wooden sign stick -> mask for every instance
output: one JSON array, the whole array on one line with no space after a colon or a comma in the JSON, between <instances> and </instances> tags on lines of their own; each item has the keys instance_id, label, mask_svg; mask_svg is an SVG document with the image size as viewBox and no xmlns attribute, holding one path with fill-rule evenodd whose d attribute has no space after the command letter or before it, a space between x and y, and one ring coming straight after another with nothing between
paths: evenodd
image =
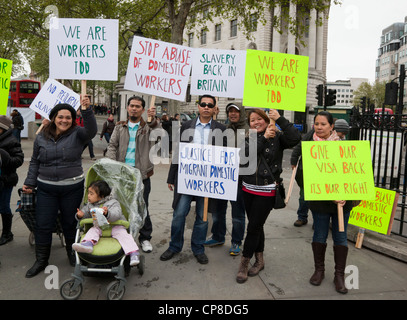
<instances>
[{"instance_id":1,"label":"wooden sign stick","mask_svg":"<svg viewBox=\"0 0 407 320\"><path fill-rule=\"evenodd\" d=\"M81 80L81 95L84 96L86 95L87 88L87 84L86 80Z\"/></svg>"},{"instance_id":2,"label":"wooden sign stick","mask_svg":"<svg viewBox=\"0 0 407 320\"><path fill-rule=\"evenodd\" d=\"M203 217L203 221L205 222L207 221L208 205L208 199L206 196L204 199L204 206Z\"/></svg>"},{"instance_id":3,"label":"wooden sign stick","mask_svg":"<svg viewBox=\"0 0 407 320\"><path fill-rule=\"evenodd\" d=\"M292 191L295 180L295 178L299 162L299 161L301 157L300 157L297 162L297 164L294 169L293 169L291 178L290 182L289 187L285 201L285 204L288 204Z\"/></svg>"},{"instance_id":4,"label":"wooden sign stick","mask_svg":"<svg viewBox=\"0 0 407 320\"><path fill-rule=\"evenodd\" d=\"M359 249L362 247L363 239L364 239L365 229L363 228L359 228L359 230L356 243L355 247Z\"/></svg>"},{"instance_id":5,"label":"wooden sign stick","mask_svg":"<svg viewBox=\"0 0 407 320\"><path fill-rule=\"evenodd\" d=\"M156 97L157 96L153 95L152 94L149 108L153 107L155 104ZM147 120L147 122L152 122L153 118L152 120L152 117L149 116Z\"/></svg>"},{"instance_id":6,"label":"wooden sign stick","mask_svg":"<svg viewBox=\"0 0 407 320\"><path fill-rule=\"evenodd\" d=\"M345 231L344 228L344 221L343 208L338 202L337 206L338 212L338 220L339 228L339 232L343 232Z\"/></svg>"}]
</instances>

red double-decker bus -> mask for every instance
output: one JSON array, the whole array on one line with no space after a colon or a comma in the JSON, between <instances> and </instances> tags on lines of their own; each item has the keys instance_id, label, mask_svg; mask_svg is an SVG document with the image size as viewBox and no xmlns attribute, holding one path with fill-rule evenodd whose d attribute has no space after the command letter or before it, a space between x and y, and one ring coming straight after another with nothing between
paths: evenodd
<instances>
[{"instance_id":1,"label":"red double-decker bus","mask_svg":"<svg viewBox=\"0 0 407 320\"><path fill-rule=\"evenodd\" d=\"M41 84L39 81L29 80L11 80L10 83L10 91L9 95L10 95L8 106L12 108L22 108L29 107L36 96L39 92L41 88ZM40 119L42 117L38 114L35 115L36 119Z\"/></svg>"}]
</instances>

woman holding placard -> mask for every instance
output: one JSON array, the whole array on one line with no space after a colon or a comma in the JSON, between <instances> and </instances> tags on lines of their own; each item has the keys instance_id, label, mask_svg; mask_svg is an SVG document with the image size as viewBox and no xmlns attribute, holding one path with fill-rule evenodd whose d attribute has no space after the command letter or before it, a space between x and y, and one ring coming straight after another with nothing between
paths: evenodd
<instances>
[{"instance_id":1,"label":"woman holding placard","mask_svg":"<svg viewBox=\"0 0 407 320\"><path fill-rule=\"evenodd\" d=\"M327 244L326 242L329 231L331 218L332 220L332 236L334 244L335 275L334 280L336 290L340 293L347 293L344 280L344 274L348 250L347 243L347 224L350 212L353 206L351 201L309 201L309 207L313 215L314 227L314 232L312 246L315 270L310 279L310 283L314 285L319 286L324 278L325 264L325 255ZM314 129L304 136L303 141L338 141L340 138L334 128L334 121L332 115L326 111L320 111L314 118ZM338 202L343 208L345 232L339 232L338 213ZM303 171L302 162L300 158L297 170L296 180L299 186L303 187ZM301 143L294 148L293 154L301 155Z\"/></svg>"},{"instance_id":2,"label":"woman holding placard","mask_svg":"<svg viewBox=\"0 0 407 320\"><path fill-rule=\"evenodd\" d=\"M89 108L90 102L89 97L84 97L81 102L81 111L84 121L84 128L76 125L76 112L73 107L67 104L58 104L51 111L49 115L50 121L37 136L34 142L33 152L27 176L23 186L23 192L30 193L35 187L37 191L35 242L36 261L26 274L27 279L35 276L47 266L51 248L52 236L59 210L61 214L61 220L69 261L72 266L75 262L72 247L75 238L76 226L77 222L75 218L75 214L81 203L84 189L84 176L81 158L83 147L97 134L97 126L93 111Z\"/></svg>"},{"instance_id":3,"label":"woman holding placard","mask_svg":"<svg viewBox=\"0 0 407 320\"><path fill-rule=\"evenodd\" d=\"M249 145L253 143L257 144L257 154L255 160L257 164L255 173L248 175L242 177L242 186L246 213L248 218L247 234L244 243L241 261L236 279L237 283L242 283L246 281L248 277L257 275L264 267L264 262L263 255L265 238L264 233L264 225L269 214L275 205L276 185L281 183L283 150L297 145L301 138L299 131L285 118L280 116L277 110L270 109L268 116L262 109L254 109L249 113L248 118L250 129L257 130L257 134L253 140L251 135L246 141L246 154L250 150ZM250 260L254 255L256 260L252 267L249 269ZM280 127L282 131L277 131L276 124Z\"/></svg>"}]
</instances>

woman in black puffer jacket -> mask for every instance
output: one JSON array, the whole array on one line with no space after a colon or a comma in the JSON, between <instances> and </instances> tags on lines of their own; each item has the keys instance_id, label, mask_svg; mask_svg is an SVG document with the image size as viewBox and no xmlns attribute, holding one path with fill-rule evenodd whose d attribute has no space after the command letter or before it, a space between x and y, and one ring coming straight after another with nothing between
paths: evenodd
<instances>
[{"instance_id":1,"label":"woman in black puffer jacket","mask_svg":"<svg viewBox=\"0 0 407 320\"><path fill-rule=\"evenodd\" d=\"M11 195L13 187L16 186L18 181L17 168L23 164L24 160L24 156L21 145L12 133L13 129L11 127L12 121L4 115L0 115L0 162L1 166L0 187L0 211L2 218L2 224L3 228L0 240L0 245L3 245L12 240L13 240L13 235L11 231L12 223L12 212L10 206Z\"/></svg>"},{"instance_id":2,"label":"woman in black puffer jacket","mask_svg":"<svg viewBox=\"0 0 407 320\"><path fill-rule=\"evenodd\" d=\"M51 111L49 115L50 121L37 136L34 142L33 152L27 176L23 186L23 191L29 193L37 187L35 241L36 263L25 273L28 278L35 276L47 266L52 242L52 235L59 210L61 214L61 222L66 244L66 249L71 266L75 266L75 257L72 253L72 245L75 239L76 227L77 222L75 218L75 214L81 203L84 190L84 176L81 157L84 146L97 134L97 126L93 111L89 108L90 100L85 97L81 102L81 111L84 121L84 127L76 126L76 110L68 104L58 104Z\"/></svg>"}]
</instances>

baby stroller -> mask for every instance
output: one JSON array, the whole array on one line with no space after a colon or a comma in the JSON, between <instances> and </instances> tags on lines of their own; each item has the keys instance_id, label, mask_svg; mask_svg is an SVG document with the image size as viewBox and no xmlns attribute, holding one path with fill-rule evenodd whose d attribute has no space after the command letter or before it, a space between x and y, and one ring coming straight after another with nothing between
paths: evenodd
<instances>
[{"instance_id":1,"label":"baby stroller","mask_svg":"<svg viewBox=\"0 0 407 320\"><path fill-rule=\"evenodd\" d=\"M30 234L28 240L29 243L32 247L35 243L34 230L36 222L36 189L31 193L23 193L21 187L18 192L20 199L17 203L17 207L16 212L19 212L22 219L25 224L29 230ZM62 214L58 213L57 219L54 231L59 237L62 245L64 248L65 244L61 222L61 215Z\"/></svg>"},{"instance_id":2,"label":"baby stroller","mask_svg":"<svg viewBox=\"0 0 407 320\"><path fill-rule=\"evenodd\" d=\"M126 280L125 277L130 271L129 257L125 255L123 250L117 240L111 237L111 228L116 225L122 225L126 227L134 238L138 236L139 230L142 226L147 213L145 204L143 198L143 186L141 174L139 170L119 162L105 158L103 158L95 162L86 175L84 202L87 202L87 188L91 182L98 180L103 180L107 182L111 188L113 196L120 202L124 216L126 217L128 221L117 221L110 224L110 228L103 230L102 235L98 243L95 245L92 253L87 253L75 252L76 258L76 264L72 278L63 282L60 288L60 293L63 298L69 300L75 300L81 295L83 287L84 275L111 273L115 275L116 280L110 283L107 288L107 300L120 300L124 296ZM79 222L75 241L80 242L87 230L93 226L93 218L88 219L83 219ZM141 276L144 272L144 256L140 255L140 262L137 267Z\"/></svg>"}]
</instances>

